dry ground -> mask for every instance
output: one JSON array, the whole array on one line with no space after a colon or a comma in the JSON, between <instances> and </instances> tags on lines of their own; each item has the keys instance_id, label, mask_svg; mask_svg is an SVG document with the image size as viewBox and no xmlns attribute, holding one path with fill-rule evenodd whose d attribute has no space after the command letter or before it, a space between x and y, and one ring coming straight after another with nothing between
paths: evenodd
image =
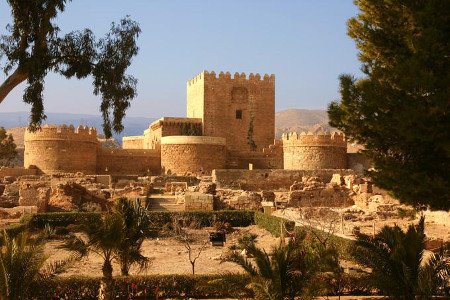
<instances>
[{"instance_id":1,"label":"dry ground","mask_svg":"<svg viewBox=\"0 0 450 300\"><path fill-rule=\"evenodd\" d=\"M188 258L188 252L183 243L174 237L169 238L147 239L143 244L143 254L153 260L148 270L139 274L143 275L148 274L191 274L191 265ZM235 228L235 232L227 235L227 241L224 247L216 247L208 244L197 261L195 266L196 274L218 274L226 272L242 272L242 268L230 262L220 263L220 257L227 251L228 247L234 244L238 238L242 236L246 233L254 233L258 235L257 244L262 247L268 250L273 246L277 244L278 239L273 237L269 232L256 226L252 226L244 228ZM101 276L102 258L98 255L92 252L89 256L78 261L65 272L61 276L70 276L74 275L87 276ZM48 257L47 262L66 259L72 254L65 249L59 249L63 242L62 240L50 240L45 245L45 252ZM210 228L205 228L201 230L192 230L190 232L199 238L192 246L194 255L196 255L198 250L208 239L208 232L213 230ZM120 275L120 270L118 264L113 264L114 275ZM137 269L135 268L130 271L131 276L138 274Z\"/></svg>"}]
</instances>

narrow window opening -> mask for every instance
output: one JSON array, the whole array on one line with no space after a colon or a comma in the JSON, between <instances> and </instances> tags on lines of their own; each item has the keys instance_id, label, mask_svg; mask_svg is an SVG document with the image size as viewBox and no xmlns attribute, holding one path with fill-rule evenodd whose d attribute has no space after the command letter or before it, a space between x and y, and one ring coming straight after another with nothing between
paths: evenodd
<instances>
[{"instance_id":1,"label":"narrow window opening","mask_svg":"<svg viewBox=\"0 0 450 300\"><path fill-rule=\"evenodd\" d=\"M236 119L242 119L242 110L236 110Z\"/></svg>"}]
</instances>

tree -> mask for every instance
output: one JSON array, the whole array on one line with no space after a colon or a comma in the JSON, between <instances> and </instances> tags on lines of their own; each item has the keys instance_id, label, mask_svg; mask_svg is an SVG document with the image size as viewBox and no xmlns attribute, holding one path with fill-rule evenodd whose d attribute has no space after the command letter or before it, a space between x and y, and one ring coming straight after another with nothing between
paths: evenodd
<instances>
[{"instance_id":1,"label":"tree","mask_svg":"<svg viewBox=\"0 0 450 300\"><path fill-rule=\"evenodd\" d=\"M124 198L118 200L115 210L121 215L123 222L123 230L122 228L123 238L118 245L117 254L117 259L121 268L121 274L128 277L130 267L134 264L138 264L141 270L147 269L149 263L149 259L141 254L141 249L143 241L149 233L150 227L150 220L146 210L138 199L132 202Z\"/></svg>"},{"instance_id":2,"label":"tree","mask_svg":"<svg viewBox=\"0 0 450 300\"><path fill-rule=\"evenodd\" d=\"M12 300L19 299L26 299L31 285L39 276L39 271L45 262L45 258L41 247L33 244L29 243L28 237L26 233L22 233L13 238L11 237L4 231L1 237L2 243L0 254L0 299L8 299Z\"/></svg>"},{"instance_id":3,"label":"tree","mask_svg":"<svg viewBox=\"0 0 450 300\"><path fill-rule=\"evenodd\" d=\"M324 270L321 261L323 253L319 248L315 248L309 241L306 241L306 233L298 233L285 244L281 242L279 245L273 248L270 254L256 246L254 236L248 236L238 242L244 247L245 253L234 250L225 258L225 261L230 261L235 263L242 267L251 277L251 282L250 286L255 294L255 299L268 299L273 300L294 299L299 296L306 298L312 298L318 293L319 289L318 281L314 281L319 272ZM248 259L247 255L251 256L254 262Z\"/></svg>"},{"instance_id":4,"label":"tree","mask_svg":"<svg viewBox=\"0 0 450 300\"><path fill-rule=\"evenodd\" d=\"M115 258L120 245L124 238L123 227L123 220L120 214L114 211L110 211L104 214L98 223L89 224L85 224L83 228L88 240L84 240L82 237L73 235L69 237L68 241L62 247L71 251L75 251L81 256L87 256L91 251L100 255L103 259L102 274L102 278L99 291L99 299L110 300L115 299L114 290L113 269L112 262Z\"/></svg>"},{"instance_id":5,"label":"tree","mask_svg":"<svg viewBox=\"0 0 450 300\"><path fill-rule=\"evenodd\" d=\"M16 145L14 142L13 136L11 134L7 134L5 129L4 127L0 127L0 166L3 165L9 165L12 160L17 156Z\"/></svg>"},{"instance_id":6,"label":"tree","mask_svg":"<svg viewBox=\"0 0 450 300\"><path fill-rule=\"evenodd\" d=\"M388 190L402 202L414 205L427 205L434 209L450 209L450 203L450 110L450 20L450 7L446 1L435 0L421 1L355 0L360 10L358 16L348 21L348 35L354 39L359 50L359 57L365 77L358 80L350 75L340 75L341 100L330 103L328 110L331 125L343 131L351 139L365 146L364 154L372 161L374 168L368 173L377 185Z\"/></svg>"},{"instance_id":7,"label":"tree","mask_svg":"<svg viewBox=\"0 0 450 300\"><path fill-rule=\"evenodd\" d=\"M446 254L444 252L432 254L428 259L424 259L425 242L426 238L424 232L424 218L422 217L417 225L410 225L405 233L398 225L392 227L386 226L378 233L373 237L362 234L358 236L357 240L351 252L356 261L362 265L372 270L367 279L370 286L379 290L384 295L390 296L400 299L415 299L415 296L428 297L436 295L438 288L444 286L450 274L450 263L445 260Z\"/></svg>"},{"instance_id":8,"label":"tree","mask_svg":"<svg viewBox=\"0 0 450 300\"><path fill-rule=\"evenodd\" d=\"M105 37L97 40L91 30L74 31L60 37L59 33L60 29L54 22L58 15L64 11L68 0L38 0L34 1L8 0L14 23L7 26L8 34L0 36L0 59L5 57L5 63L2 69L8 77L0 86L0 104L17 85L26 80L27 84L23 97L23 101L31 105L30 128L36 129L46 117L44 111L43 101L44 79L49 72L55 72L67 78L87 78L90 74L93 78L94 94L102 97L100 108L103 116L103 126L106 137L110 137L112 130L119 132L123 129L122 120L131 101L136 95L136 88L137 80L133 77L125 74L132 59L138 52L136 41L140 31L138 24L127 17L123 19L118 23L112 23L110 31Z\"/></svg>"}]
</instances>

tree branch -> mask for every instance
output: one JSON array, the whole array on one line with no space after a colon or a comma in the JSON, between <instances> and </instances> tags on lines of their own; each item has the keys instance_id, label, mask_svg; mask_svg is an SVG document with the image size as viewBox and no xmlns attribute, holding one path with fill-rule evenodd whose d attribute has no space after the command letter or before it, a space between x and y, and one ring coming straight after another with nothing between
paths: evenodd
<instances>
[{"instance_id":1,"label":"tree branch","mask_svg":"<svg viewBox=\"0 0 450 300\"><path fill-rule=\"evenodd\" d=\"M28 73L24 72L21 71L19 67L0 85L0 104L1 104L8 94L18 85L28 78Z\"/></svg>"}]
</instances>

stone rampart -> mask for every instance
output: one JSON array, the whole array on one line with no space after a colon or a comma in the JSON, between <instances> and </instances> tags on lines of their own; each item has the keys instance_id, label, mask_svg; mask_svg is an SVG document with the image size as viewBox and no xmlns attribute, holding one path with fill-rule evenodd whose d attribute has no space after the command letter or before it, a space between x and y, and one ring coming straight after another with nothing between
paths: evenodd
<instances>
[{"instance_id":1,"label":"stone rampart","mask_svg":"<svg viewBox=\"0 0 450 300\"><path fill-rule=\"evenodd\" d=\"M161 138L161 165L164 173L181 175L186 174L210 174L213 169L221 169L226 167L226 143L225 138L205 136L167 136Z\"/></svg>"},{"instance_id":2,"label":"stone rampart","mask_svg":"<svg viewBox=\"0 0 450 300\"><path fill-rule=\"evenodd\" d=\"M43 172L48 174L66 172L82 172L86 174L93 174L96 172L97 160L97 149L99 145L95 128L91 128L80 126L76 129L72 126L61 125L63 126L45 125L39 130L34 133L26 129L24 137L25 150L24 159L24 164L25 168L34 165Z\"/></svg>"},{"instance_id":3,"label":"stone rampart","mask_svg":"<svg viewBox=\"0 0 450 300\"><path fill-rule=\"evenodd\" d=\"M331 134L327 133L321 133L317 134L309 133L304 133L298 134L294 132L292 133L284 134L282 138L283 148L284 169L303 170L336 169L343 169L347 168L347 143L344 135L336 132Z\"/></svg>"},{"instance_id":4,"label":"stone rampart","mask_svg":"<svg viewBox=\"0 0 450 300\"><path fill-rule=\"evenodd\" d=\"M161 161L160 152L156 150L138 149L113 149L99 148L97 170L97 174L114 174L141 175L147 174L152 175L159 174L161 169Z\"/></svg>"},{"instance_id":5,"label":"stone rampart","mask_svg":"<svg viewBox=\"0 0 450 300\"><path fill-rule=\"evenodd\" d=\"M144 136L124 136L122 139L122 148L125 149L145 149L144 146Z\"/></svg>"},{"instance_id":6,"label":"stone rampart","mask_svg":"<svg viewBox=\"0 0 450 300\"><path fill-rule=\"evenodd\" d=\"M252 191L272 190L283 191L289 190L290 186L296 181L301 182L303 177L317 177L324 182L330 182L333 174L339 174L342 176L351 175L355 174L353 170L345 169L334 169L312 170L288 170L260 169L256 170L232 169L217 169L212 172L213 182L216 183L219 188L240 189Z\"/></svg>"}]
</instances>

